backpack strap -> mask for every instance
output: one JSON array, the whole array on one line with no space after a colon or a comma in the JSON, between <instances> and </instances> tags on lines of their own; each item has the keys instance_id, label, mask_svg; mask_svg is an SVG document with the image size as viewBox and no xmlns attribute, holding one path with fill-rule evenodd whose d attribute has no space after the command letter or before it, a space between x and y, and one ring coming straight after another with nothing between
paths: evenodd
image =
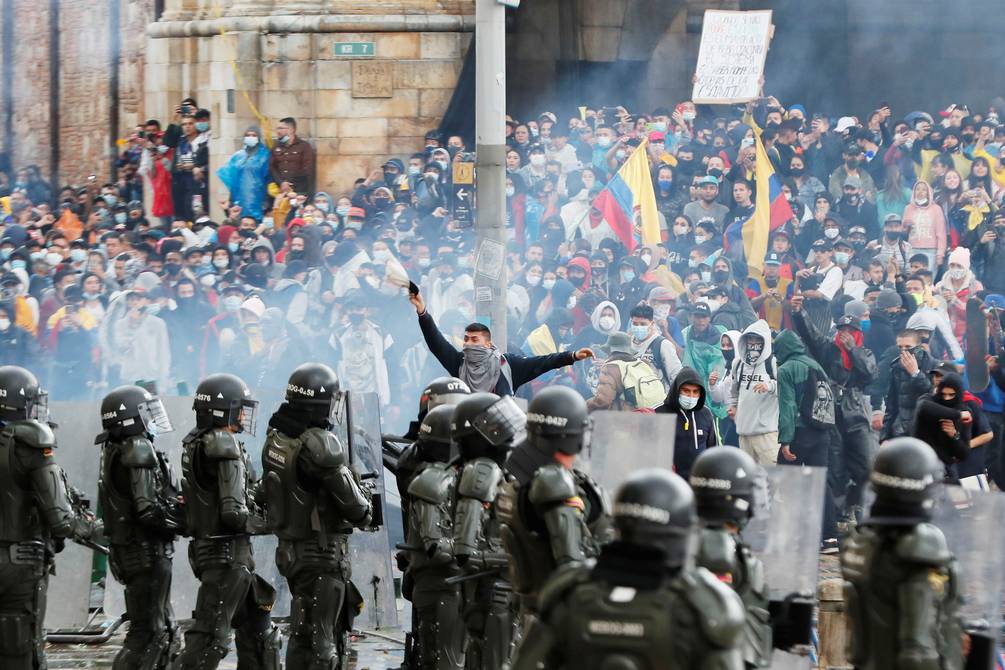
<instances>
[{"instance_id":1,"label":"backpack strap","mask_svg":"<svg viewBox=\"0 0 1005 670\"><path fill-rule=\"evenodd\" d=\"M662 356L662 344L667 340L663 336L657 335L647 348L653 355L654 360L658 369L662 372L667 383L670 383L670 376L666 370Z\"/></svg>"}]
</instances>

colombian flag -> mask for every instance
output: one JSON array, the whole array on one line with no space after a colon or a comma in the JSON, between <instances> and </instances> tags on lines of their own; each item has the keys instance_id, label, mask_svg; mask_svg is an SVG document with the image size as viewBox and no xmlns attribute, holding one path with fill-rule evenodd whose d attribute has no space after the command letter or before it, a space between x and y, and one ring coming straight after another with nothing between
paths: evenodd
<instances>
[{"instance_id":1,"label":"colombian flag","mask_svg":"<svg viewBox=\"0 0 1005 670\"><path fill-rule=\"evenodd\" d=\"M595 216L591 216L591 224L595 229L603 220L608 223L622 244L631 252L638 244L655 245L661 241L657 207L647 151L648 141L644 139L601 193L597 195L592 204Z\"/></svg>"},{"instance_id":2,"label":"colombian flag","mask_svg":"<svg viewBox=\"0 0 1005 670\"><path fill-rule=\"evenodd\" d=\"M724 233L724 248L728 250L732 246L742 243L749 276L753 278L759 278L762 272L764 258L767 252L768 239L771 234L794 216L788 201L784 198L781 188L781 183L775 172L761 140L759 131L755 126L755 180L756 184L755 211L749 219L741 223L731 224Z\"/></svg>"}]
</instances>

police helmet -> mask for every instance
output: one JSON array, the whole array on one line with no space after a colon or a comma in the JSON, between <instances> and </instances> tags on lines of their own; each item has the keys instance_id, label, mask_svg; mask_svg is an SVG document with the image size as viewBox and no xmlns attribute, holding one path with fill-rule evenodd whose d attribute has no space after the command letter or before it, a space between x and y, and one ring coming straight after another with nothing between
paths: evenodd
<instances>
[{"instance_id":1,"label":"police helmet","mask_svg":"<svg viewBox=\"0 0 1005 670\"><path fill-rule=\"evenodd\" d=\"M44 422L48 420L48 395L40 386L36 376L25 368L18 366L1 366L0 371L0 420L9 421L32 419Z\"/></svg>"},{"instance_id":2,"label":"police helmet","mask_svg":"<svg viewBox=\"0 0 1005 670\"><path fill-rule=\"evenodd\" d=\"M451 448L453 443L451 437L451 423L454 412L454 405L439 405L428 412L420 425L418 439L416 443L420 455L423 460L431 461L448 462L452 457Z\"/></svg>"},{"instance_id":3,"label":"police helmet","mask_svg":"<svg viewBox=\"0 0 1005 670\"><path fill-rule=\"evenodd\" d=\"M500 397L492 393L484 392L477 392L469 395L455 406L451 422L451 437L457 443L461 459L468 460L484 456L497 459L503 457L513 444L523 438L526 422L526 416L511 396Z\"/></svg>"},{"instance_id":4,"label":"police helmet","mask_svg":"<svg viewBox=\"0 0 1005 670\"><path fill-rule=\"evenodd\" d=\"M196 415L197 428L206 428L239 426L243 432L254 435L257 421L258 401L254 400L250 390L243 380L235 375L224 373L217 373L204 378L197 387L193 404Z\"/></svg>"},{"instance_id":5,"label":"police helmet","mask_svg":"<svg viewBox=\"0 0 1005 670\"><path fill-rule=\"evenodd\" d=\"M874 461L869 481L876 495L876 499L871 508L866 522L872 525L912 525L926 521L930 518L937 488L944 475L944 467L936 455L934 449L923 441L910 437L901 437L889 440L879 450Z\"/></svg>"},{"instance_id":6,"label":"police helmet","mask_svg":"<svg viewBox=\"0 0 1005 670\"><path fill-rule=\"evenodd\" d=\"M471 394L471 390L463 380L455 377L444 376L432 380L423 391L420 397L420 417L424 417L427 412L440 405L455 405Z\"/></svg>"},{"instance_id":7,"label":"police helmet","mask_svg":"<svg viewBox=\"0 0 1005 670\"><path fill-rule=\"evenodd\" d=\"M544 389L534 396L529 405L526 418L528 438L533 446L549 453L558 452L569 455L577 455L588 442L591 424L586 403L582 396L571 388L565 386L553 385Z\"/></svg>"},{"instance_id":8,"label":"police helmet","mask_svg":"<svg viewBox=\"0 0 1005 670\"><path fill-rule=\"evenodd\" d=\"M147 433L154 435L172 430L171 422L160 399L141 387L133 385L125 385L117 388L106 395L102 401L100 409L103 429L113 436L129 436Z\"/></svg>"},{"instance_id":9,"label":"police helmet","mask_svg":"<svg viewBox=\"0 0 1005 670\"><path fill-rule=\"evenodd\" d=\"M332 367L319 363L306 363L296 368L289 377L285 397L286 402L296 409L305 411L310 415L312 425L318 425L327 428L333 423L342 397L338 378Z\"/></svg>"},{"instance_id":10,"label":"police helmet","mask_svg":"<svg viewBox=\"0 0 1005 670\"><path fill-rule=\"evenodd\" d=\"M665 566L673 568L681 567L693 556L696 549L696 533L697 519L694 494L683 478L667 470L654 468L637 471L629 476L616 492L613 508L613 522L621 541L631 544L661 550Z\"/></svg>"},{"instance_id":11,"label":"police helmet","mask_svg":"<svg viewBox=\"0 0 1005 670\"><path fill-rule=\"evenodd\" d=\"M765 478L763 469L746 453L735 447L721 446L707 449L697 457L692 467L689 482L696 498L698 516L707 524L720 525L727 522L735 524L742 529L754 514L755 496L765 491Z\"/></svg>"}]
</instances>

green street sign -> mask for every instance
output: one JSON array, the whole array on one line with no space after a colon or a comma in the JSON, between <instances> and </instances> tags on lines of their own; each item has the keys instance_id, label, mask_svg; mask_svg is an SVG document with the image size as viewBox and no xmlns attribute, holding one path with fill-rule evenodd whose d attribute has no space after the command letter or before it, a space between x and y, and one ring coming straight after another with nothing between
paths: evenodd
<instances>
[{"instance_id":1,"label":"green street sign","mask_svg":"<svg viewBox=\"0 0 1005 670\"><path fill-rule=\"evenodd\" d=\"M334 45L334 53L335 57L375 57L375 42L336 42Z\"/></svg>"}]
</instances>

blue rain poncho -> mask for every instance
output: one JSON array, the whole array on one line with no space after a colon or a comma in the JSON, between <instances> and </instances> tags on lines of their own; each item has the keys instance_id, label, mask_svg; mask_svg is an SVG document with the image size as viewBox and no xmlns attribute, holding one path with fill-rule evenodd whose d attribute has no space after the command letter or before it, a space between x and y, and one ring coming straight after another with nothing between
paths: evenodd
<instances>
[{"instance_id":1,"label":"blue rain poncho","mask_svg":"<svg viewBox=\"0 0 1005 670\"><path fill-rule=\"evenodd\" d=\"M252 148L244 147L232 155L225 166L217 171L218 176L230 193L232 202L241 206L243 215L253 216L260 221L263 215L263 206L267 193L267 186L270 180L269 164L270 154L269 149L262 143L260 130L253 125L245 132L254 132L259 138L259 144Z\"/></svg>"}]
</instances>

